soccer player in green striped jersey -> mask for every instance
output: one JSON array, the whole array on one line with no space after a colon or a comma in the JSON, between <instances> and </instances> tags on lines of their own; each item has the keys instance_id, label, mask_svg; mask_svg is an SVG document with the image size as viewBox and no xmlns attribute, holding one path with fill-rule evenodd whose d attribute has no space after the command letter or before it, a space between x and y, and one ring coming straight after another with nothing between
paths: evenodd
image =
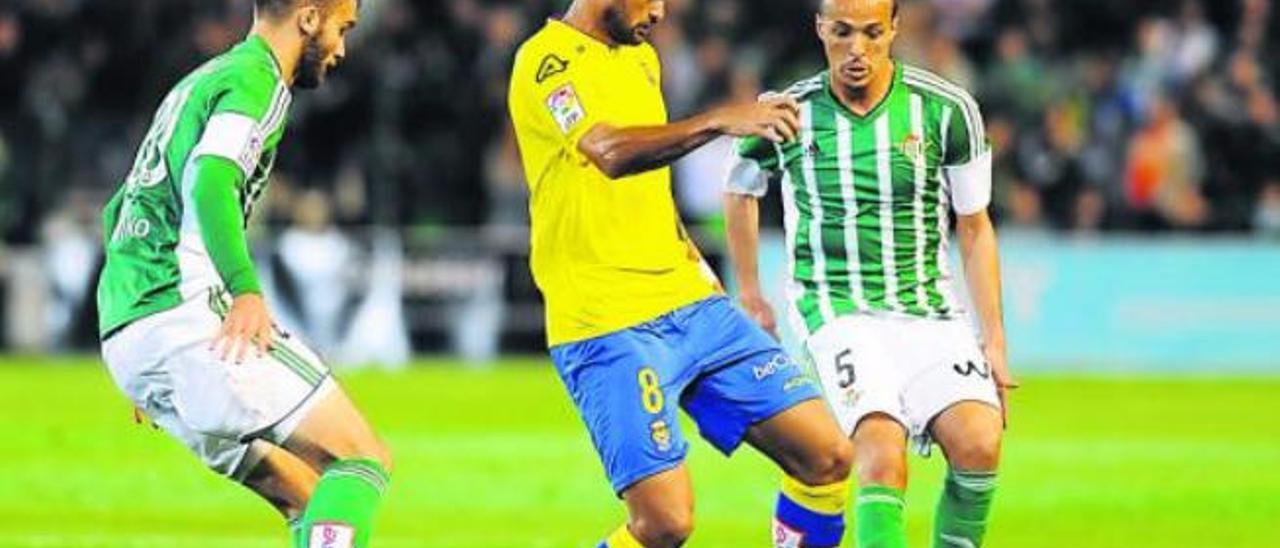
<instances>
[{"instance_id":1,"label":"soccer player in green striped jersey","mask_svg":"<svg viewBox=\"0 0 1280 548\"><path fill-rule=\"evenodd\" d=\"M162 102L140 146L133 168L104 211L106 261L97 287L103 355L114 380L144 414L191 449L208 467L247 486L273 504L290 523L294 546L367 546L373 514L388 480L389 453L313 352L288 334L275 328L263 298L244 234L253 207L264 192L283 133L294 88L316 88L345 55L345 36L358 20L358 0L255 0L255 21L247 39L181 79Z\"/></svg>"},{"instance_id":2,"label":"soccer player in green striped jersey","mask_svg":"<svg viewBox=\"0 0 1280 548\"><path fill-rule=\"evenodd\" d=\"M981 546L994 488L1005 415L1005 391L1017 385L1007 369L996 239L986 208L990 200L991 156L977 104L966 91L929 72L893 59L888 52L898 29L895 0L823 0L814 24L828 61L827 70L784 91L802 105L799 139L779 144L756 138L740 139L726 185L729 243L744 307L766 327L773 328L773 312L763 298L757 272L758 200L774 180L780 184L784 205L790 315L800 331L833 410L854 443L857 480L855 531L859 547L903 547L903 494L906 484L906 453L910 440L926 455L934 440L942 447L950 468L936 511L934 546ZM974 335L953 290L948 264L949 229L953 214L968 287L981 328L981 342Z\"/></svg>"}]
</instances>

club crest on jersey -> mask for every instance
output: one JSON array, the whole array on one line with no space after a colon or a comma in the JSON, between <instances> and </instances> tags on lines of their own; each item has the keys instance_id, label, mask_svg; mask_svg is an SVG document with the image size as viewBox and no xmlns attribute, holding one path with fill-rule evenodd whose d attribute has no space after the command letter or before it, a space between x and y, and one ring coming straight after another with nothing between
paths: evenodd
<instances>
[{"instance_id":1,"label":"club crest on jersey","mask_svg":"<svg viewBox=\"0 0 1280 548\"><path fill-rule=\"evenodd\" d=\"M655 419L650 425L651 437L659 451L665 452L671 450L671 434L670 429L665 420L661 419Z\"/></svg>"},{"instance_id":2,"label":"club crest on jersey","mask_svg":"<svg viewBox=\"0 0 1280 548\"><path fill-rule=\"evenodd\" d=\"M546 103L548 109L562 131L566 134L585 117L585 111L572 84L565 84L554 90L547 98Z\"/></svg>"},{"instance_id":3,"label":"club crest on jersey","mask_svg":"<svg viewBox=\"0 0 1280 548\"><path fill-rule=\"evenodd\" d=\"M554 54L548 54L542 60L536 74L536 83L540 84L550 78L567 70L569 62L565 59L561 58Z\"/></svg>"},{"instance_id":4,"label":"club crest on jersey","mask_svg":"<svg viewBox=\"0 0 1280 548\"><path fill-rule=\"evenodd\" d=\"M310 531L308 548L354 548L355 532L353 527L345 523L329 522L321 522L313 525Z\"/></svg>"},{"instance_id":5,"label":"club crest on jersey","mask_svg":"<svg viewBox=\"0 0 1280 548\"><path fill-rule=\"evenodd\" d=\"M902 154L914 162L924 158L927 152L929 144L927 141L922 139L919 135L913 133L907 135L899 145L899 149Z\"/></svg>"}]
</instances>

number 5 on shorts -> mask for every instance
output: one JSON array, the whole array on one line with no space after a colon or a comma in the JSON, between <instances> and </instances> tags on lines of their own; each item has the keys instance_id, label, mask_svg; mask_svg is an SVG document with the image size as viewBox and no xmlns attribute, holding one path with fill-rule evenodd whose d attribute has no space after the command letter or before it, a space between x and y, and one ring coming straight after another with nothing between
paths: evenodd
<instances>
[{"instance_id":1,"label":"number 5 on shorts","mask_svg":"<svg viewBox=\"0 0 1280 548\"><path fill-rule=\"evenodd\" d=\"M663 407L663 395L657 373L652 367L645 367L639 370L638 377L638 381L642 391L641 395L642 405L647 412L653 414L659 413Z\"/></svg>"},{"instance_id":2,"label":"number 5 on shorts","mask_svg":"<svg viewBox=\"0 0 1280 548\"><path fill-rule=\"evenodd\" d=\"M856 381L856 377L854 365L851 359L853 353L851 349L845 349L836 355L835 360L835 364L838 375L837 381L839 388L844 389L853 385Z\"/></svg>"}]
</instances>

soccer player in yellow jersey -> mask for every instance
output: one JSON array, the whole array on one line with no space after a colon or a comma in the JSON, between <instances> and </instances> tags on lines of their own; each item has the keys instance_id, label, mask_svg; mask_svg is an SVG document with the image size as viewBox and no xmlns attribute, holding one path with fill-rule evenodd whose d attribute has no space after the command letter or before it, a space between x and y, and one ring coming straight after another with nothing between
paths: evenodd
<instances>
[{"instance_id":1,"label":"soccer player in yellow jersey","mask_svg":"<svg viewBox=\"0 0 1280 548\"><path fill-rule=\"evenodd\" d=\"M799 123L797 103L786 96L724 107L680 121L669 123L660 89L661 66L646 38L665 15L662 0L575 0L562 19L554 19L522 45L514 63L509 104L530 190L532 234L531 267L546 304L548 343L555 366L587 425L615 492L625 501L631 517L599 546L656 548L681 545L691 533L693 498L689 473L683 462L689 446L678 425L677 406L693 417L702 436L727 455L744 441L765 453L785 471L774 520L773 544L781 547L838 546L844 530L843 515L852 448L821 399L817 384L787 357L776 342L725 296L682 230L671 195L669 163L719 135L755 136L778 142L793 140Z\"/></svg>"}]
</instances>

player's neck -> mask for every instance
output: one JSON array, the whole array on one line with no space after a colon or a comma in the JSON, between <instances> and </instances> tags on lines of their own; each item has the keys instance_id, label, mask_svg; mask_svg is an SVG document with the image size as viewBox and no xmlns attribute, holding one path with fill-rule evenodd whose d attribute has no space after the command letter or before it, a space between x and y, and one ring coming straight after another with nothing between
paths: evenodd
<instances>
[{"instance_id":1,"label":"player's neck","mask_svg":"<svg viewBox=\"0 0 1280 548\"><path fill-rule=\"evenodd\" d=\"M287 85L292 85L296 74L297 67L301 54L302 45L300 40L289 34L289 31L262 19L258 19L250 30L250 35L257 35L266 42Z\"/></svg>"},{"instance_id":2,"label":"player's neck","mask_svg":"<svg viewBox=\"0 0 1280 548\"><path fill-rule=\"evenodd\" d=\"M618 46L610 37L608 33L600 23L602 16L598 9L594 9L592 3L579 0L572 3L561 19L562 22L610 47Z\"/></svg>"},{"instance_id":3,"label":"player's neck","mask_svg":"<svg viewBox=\"0 0 1280 548\"><path fill-rule=\"evenodd\" d=\"M855 114L862 116L867 114L883 101L889 92L896 72L896 66L894 60L888 60L877 72L877 76L863 88L851 88L840 84L833 73L830 77L833 93L842 104Z\"/></svg>"}]
</instances>

